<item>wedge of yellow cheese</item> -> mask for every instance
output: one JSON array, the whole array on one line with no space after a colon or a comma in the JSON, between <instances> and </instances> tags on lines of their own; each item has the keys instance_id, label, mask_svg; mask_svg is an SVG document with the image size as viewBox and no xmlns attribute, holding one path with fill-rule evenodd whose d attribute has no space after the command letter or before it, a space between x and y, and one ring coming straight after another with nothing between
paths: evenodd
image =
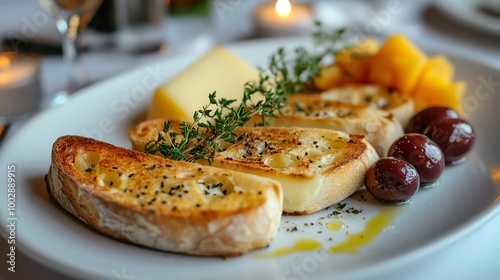
<instances>
[{"instance_id":1,"label":"wedge of yellow cheese","mask_svg":"<svg viewBox=\"0 0 500 280\"><path fill-rule=\"evenodd\" d=\"M158 118L185 121L192 121L193 113L209 103L208 95L216 90L218 98L223 98L241 100L244 92L244 84L250 81L258 80L259 76L259 72L256 67L251 66L222 46L217 46L203 56L193 64L164 84L158 87L153 95L152 102L148 114L148 119L154 119Z\"/></svg>"}]
</instances>

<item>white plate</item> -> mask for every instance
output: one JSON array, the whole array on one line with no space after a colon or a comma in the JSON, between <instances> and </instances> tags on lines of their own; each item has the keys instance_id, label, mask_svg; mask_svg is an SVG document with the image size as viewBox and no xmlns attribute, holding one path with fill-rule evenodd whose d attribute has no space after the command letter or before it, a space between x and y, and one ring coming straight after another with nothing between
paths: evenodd
<instances>
[{"instance_id":1,"label":"white plate","mask_svg":"<svg viewBox=\"0 0 500 280\"><path fill-rule=\"evenodd\" d=\"M492 16L480 11L479 4L483 1L473 0L462 0L458 1L454 0L437 0L436 4L442 11L455 20L461 23L476 29L495 35L500 35L500 17L496 17Z\"/></svg>"},{"instance_id":2,"label":"white plate","mask_svg":"<svg viewBox=\"0 0 500 280\"><path fill-rule=\"evenodd\" d=\"M386 226L380 235L354 253L326 254L325 249L344 240L348 231L352 233L362 230L368 220L380 211L380 205L365 193L367 201L358 201L359 193L346 200L348 206L364 210L361 214L341 214L346 228L339 231L328 231L325 223L335 219L326 217L334 208L306 217L284 217L278 235L269 248L231 259L203 258L160 252L114 240L94 231L65 212L49 199L45 188L44 177L49 167L51 145L59 136L71 134L94 137L121 146L130 147L126 131L144 117L152 89L198 58L194 55L165 60L135 69L82 90L69 103L41 114L34 118L3 146L0 158L2 169L13 163L16 167L16 186L17 248L52 268L68 275L94 279L148 279L170 278L175 279L306 279L320 279L332 277L362 279L405 264L435 252L470 233L500 212L497 199L500 195L500 152L497 148L500 138L495 120L500 119L500 95L486 94L487 87L481 85L481 80L497 76L498 70L478 63L450 55L457 69L456 77L465 80L469 85L467 113L478 134L476 145L466 163L446 169L438 187L420 190L409 204L399 208L395 220ZM270 53L281 45L290 49L305 41L296 38L250 42L228 46L238 55L256 65L264 65ZM322 242L324 248L319 252L298 252L279 258L255 259L257 255L288 246L306 236ZM7 220L6 207L0 207L2 222ZM7 171L0 171L0 181L6 182ZM1 188L1 200L6 202L6 188ZM297 232L287 232L293 223L299 227ZM306 222L315 225L304 226Z\"/></svg>"}]
</instances>

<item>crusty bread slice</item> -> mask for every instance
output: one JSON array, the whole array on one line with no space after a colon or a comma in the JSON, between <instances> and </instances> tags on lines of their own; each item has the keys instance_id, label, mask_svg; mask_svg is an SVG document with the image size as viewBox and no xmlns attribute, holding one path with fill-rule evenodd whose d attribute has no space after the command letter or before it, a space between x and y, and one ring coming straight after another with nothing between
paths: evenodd
<instances>
[{"instance_id":1,"label":"crusty bread slice","mask_svg":"<svg viewBox=\"0 0 500 280\"><path fill-rule=\"evenodd\" d=\"M349 134L357 134L364 135L367 141L373 145L380 157L386 156L389 148L395 140L404 134L402 126L390 113L363 105L357 105L327 100L316 94L297 94L289 96L281 114L276 113L277 118L268 118L269 125L280 127L309 127L329 129L345 132ZM256 115L246 125L252 126L261 121L261 116Z\"/></svg>"},{"instance_id":2,"label":"crusty bread slice","mask_svg":"<svg viewBox=\"0 0 500 280\"><path fill-rule=\"evenodd\" d=\"M218 167L240 171L274 179L281 183L284 195L283 210L285 214L301 215L311 213L325 208L346 198L363 185L363 179L367 170L378 158L376 151L361 135L349 135L345 133L328 129L308 128L244 127L235 131L239 135L248 135L244 137L239 137L236 143L215 154L213 165ZM157 139L158 133L162 133L164 120L151 120L140 123L129 131L129 137L135 149L142 150L147 142Z\"/></svg>"},{"instance_id":3,"label":"crusty bread slice","mask_svg":"<svg viewBox=\"0 0 500 280\"><path fill-rule=\"evenodd\" d=\"M273 180L252 175L193 163L179 162L115 146L87 138L75 136L63 136L54 143L52 153L52 162L46 180L48 192L63 208L90 226L107 235L160 250L198 255L217 256L236 256L255 249L267 246L276 234L282 213L282 191L279 183Z\"/></svg>"},{"instance_id":4,"label":"crusty bread slice","mask_svg":"<svg viewBox=\"0 0 500 280\"><path fill-rule=\"evenodd\" d=\"M315 212L341 201L353 193L363 185L363 178L368 168L378 159L378 155L372 146L361 135L349 135L343 132L326 129L306 128L247 127L238 130L239 134L246 133L248 137L237 142L215 156L213 165L220 167L258 175L277 180L281 183L284 194L284 202L283 209L286 214L301 215Z\"/></svg>"},{"instance_id":5,"label":"crusty bread slice","mask_svg":"<svg viewBox=\"0 0 500 280\"><path fill-rule=\"evenodd\" d=\"M379 85L371 84L346 84L321 93L320 95L323 99L342 102L357 105L367 105L373 108L384 110L393 114L404 128L414 113L414 102L411 97L393 89Z\"/></svg>"},{"instance_id":6,"label":"crusty bread slice","mask_svg":"<svg viewBox=\"0 0 500 280\"><path fill-rule=\"evenodd\" d=\"M163 130L166 122L164 119L154 119L141 122L135 126L129 129L128 136L134 150L144 152L144 149L147 143L158 138L158 135L166 136ZM172 131L179 131L179 121L172 121Z\"/></svg>"}]
</instances>

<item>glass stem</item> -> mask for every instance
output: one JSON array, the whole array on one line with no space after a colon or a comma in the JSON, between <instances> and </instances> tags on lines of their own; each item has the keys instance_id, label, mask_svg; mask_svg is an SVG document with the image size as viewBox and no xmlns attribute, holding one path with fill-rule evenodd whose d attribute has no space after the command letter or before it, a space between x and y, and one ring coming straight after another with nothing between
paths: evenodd
<instances>
[{"instance_id":1,"label":"glass stem","mask_svg":"<svg viewBox=\"0 0 500 280\"><path fill-rule=\"evenodd\" d=\"M58 28L62 35L62 39L63 57L65 63L69 68L69 74L67 88L67 92L71 93L77 90L83 86L87 81L85 72L80 62L80 51L78 46L80 18L78 15L72 15L67 21L61 20L63 22L56 24L63 28Z\"/></svg>"}]
</instances>

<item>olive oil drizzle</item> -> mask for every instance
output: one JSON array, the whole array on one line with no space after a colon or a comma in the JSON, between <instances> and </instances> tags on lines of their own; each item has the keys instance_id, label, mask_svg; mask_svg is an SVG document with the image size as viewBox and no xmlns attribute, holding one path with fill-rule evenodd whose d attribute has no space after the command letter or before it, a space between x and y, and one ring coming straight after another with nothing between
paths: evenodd
<instances>
[{"instance_id":1,"label":"olive oil drizzle","mask_svg":"<svg viewBox=\"0 0 500 280\"><path fill-rule=\"evenodd\" d=\"M356 233L348 233L346 240L331 247L328 250L329 253L349 253L353 254L357 253L359 248L366 245L379 235L387 226L393 222L399 211L398 207L390 206L385 207L381 207L380 212L369 220L367 222L363 231Z\"/></svg>"},{"instance_id":2,"label":"olive oil drizzle","mask_svg":"<svg viewBox=\"0 0 500 280\"><path fill-rule=\"evenodd\" d=\"M327 249L328 253L334 254L341 253L347 253L354 254L358 253L358 249L370 243L374 239L382 233L384 229L394 221L401 209L401 207L388 206L382 206L379 213L378 213L367 221L364 228L361 232L353 233L347 233L347 239L344 241L334 245ZM309 238L298 239L292 246L279 248L271 252L258 255L254 258L261 259L275 257L281 257L298 252L302 252L319 250L323 248L322 244L317 240ZM325 226L331 231L338 231L344 228L344 222L337 220L331 221Z\"/></svg>"},{"instance_id":3,"label":"olive oil drizzle","mask_svg":"<svg viewBox=\"0 0 500 280\"><path fill-rule=\"evenodd\" d=\"M336 231L340 230L344 228L344 223L338 220L336 220L327 223L327 228L331 231Z\"/></svg>"},{"instance_id":4,"label":"olive oil drizzle","mask_svg":"<svg viewBox=\"0 0 500 280\"><path fill-rule=\"evenodd\" d=\"M322 244L318 241L314 239L311 239L306 238L302 239L298 239L293 246L280 248L274 251L255 256L259 259L274 257L280 257L288 255L296 252L300 252L320 250L322 248Z\"/></svg>"}]
</instances>

